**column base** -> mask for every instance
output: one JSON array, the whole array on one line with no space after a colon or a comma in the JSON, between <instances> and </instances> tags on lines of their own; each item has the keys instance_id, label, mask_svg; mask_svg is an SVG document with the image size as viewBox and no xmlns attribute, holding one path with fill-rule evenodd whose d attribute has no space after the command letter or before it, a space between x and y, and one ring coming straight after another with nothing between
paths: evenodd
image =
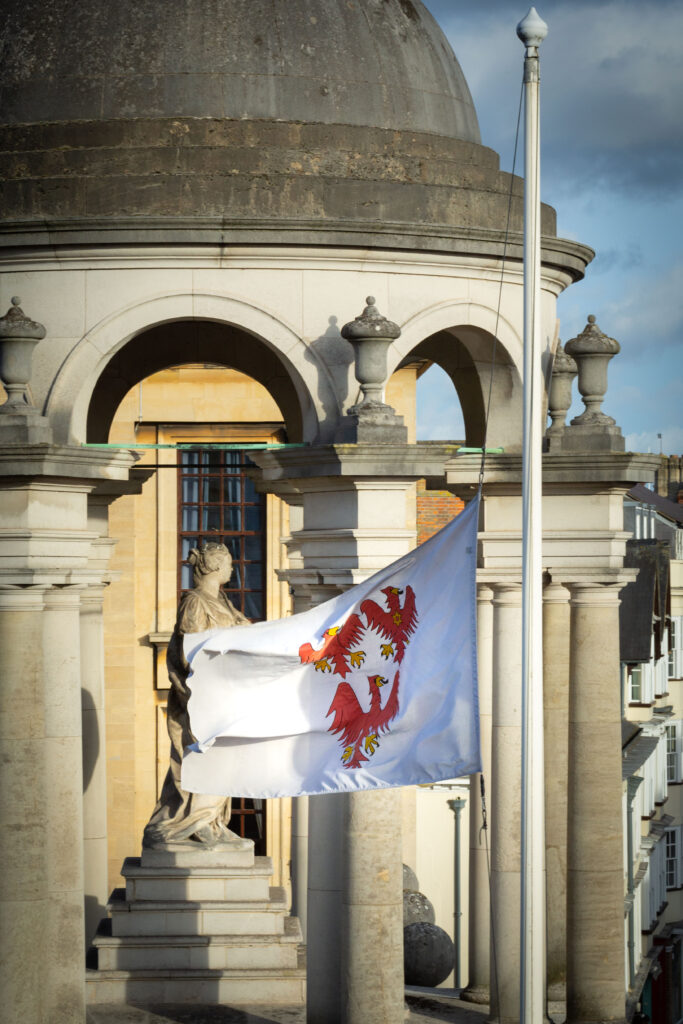
<instances>
[{"instance_id":1,"label":"column base","mask_svg":"<svg viewBox=\"0 0 683 1024\"><path fill-rule=\"evenodd\" d=\"M490 993L488 987L478 986L468 987L461 991L460 998L464 1001L480 1005L489 1005Z\"/></svg>"},{"instance_id":2,"label":"column base","mask_svg":"<svg viewBox=\"0 0 683 1024\"><path fill-rule=\"evenodd\" d=\"M549 1002L564 1002L566 998L566 985L564 981L560 982L553 982L549 983L547 997Z\"/></svg>"}]
</instances>

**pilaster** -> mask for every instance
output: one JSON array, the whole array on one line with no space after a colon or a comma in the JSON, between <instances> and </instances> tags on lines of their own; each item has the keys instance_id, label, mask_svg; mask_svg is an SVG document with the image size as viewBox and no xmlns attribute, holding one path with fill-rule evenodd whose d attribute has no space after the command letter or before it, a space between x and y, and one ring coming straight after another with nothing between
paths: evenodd
<instances>
[{"instance_id":1,"label":"pilaster","mask_svg":"<svg viewBox=\"0 0 683 1024\"><path fill-rule=\"evenodd\" d=\"M522 615L520 582L511 580L493 584L492 734L491 765L492 810L491 815L491 953L490 996L491 1019L502 1024L511 1024L519 1019L520 991L520 926L521 838L519 823L521 819L521 733L522 723L521 650Z\"/></svg>"},{"instance_id":2,"label":"pilaster","mask_svg":"<svg viewBox=\"0 0 683 1024\"><path fill-rule=\"evenodd\" d=\"M45 919L44 988L48 999L50 1024L71 1024L78 1021L85 999L83 903L83 787L81 709L80 703L81 673L79 628L80 586L52 587L45 592L42 620L43 672L45 719L44 767L46 782L46 826L48 901Z\"/></svg>"},{"instance_id":3,"label":"pilaster","mask_svg":"<svg viewBox=\"0 0 683 1024\"><path fill-rule=\"evenodd\" d=\"M102 918L106 916L106 905L108 896L107 871L107 829L105 719L104 680L103 621L102 611L105 584L88 586L81 594L80 611L80 646L82 681L81 693L82 727L83 807L84 890L85 910L85 941L87 949Z\"/></svg>"},{"instance_id":4,"label":"pilaster","mask_svg":"<svg viewBox=\"0 0 683 1024\"><path fill-rule=\"evenodd\" d=\"M489 857L490 833L483 828L484 816L481 787L483 776L487 817L491 809L490 789L491 775L493 664L493 587L488 583L477 583L477 629L478 671L482 773L471 776L469 789L470 809L469 928L469 977L467 986L462 995L465 1000L488 1005L490 997L489 983L490 971L490 918Z\"/></svg>"},{"instance_id":5,"label":"pilaster","mask_svg":"<svg viewBox=\"0 0 683 1024\"><path fill-rule=\"evenodd\" d=\"M543 648L546 805L547 949L547 978L550 999L563 1000L565 996L566 968L566 921L567 815L568 730L570 629L569 589L551 580L546 585L543 592Z\"/></svg>"}]
</instances>

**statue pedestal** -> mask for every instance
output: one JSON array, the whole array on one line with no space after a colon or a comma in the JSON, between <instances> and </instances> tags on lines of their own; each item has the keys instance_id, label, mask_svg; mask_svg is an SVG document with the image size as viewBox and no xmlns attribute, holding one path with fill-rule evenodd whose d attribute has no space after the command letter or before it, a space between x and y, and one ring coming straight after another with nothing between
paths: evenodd
<instances>
[{"instance_id":1,"label":"statue pedestal","mask_svg":"<svg viewBox=\"0 0 683 1024\"><path fill-rule=\"evenodd\" d=\"M127 858L122 868L127 888L114 891L109 906L111 918L103 922L93 944L98 952L98 969L87 974L87 1003L170 1003L303 1005L305 998L305 981L299 920L288 916L284 889L269 886L272 864L270 858L254 856L251 840L225 848L203 849L195 844L143 851L142 858Z\"/></svg>"}]
</instances>

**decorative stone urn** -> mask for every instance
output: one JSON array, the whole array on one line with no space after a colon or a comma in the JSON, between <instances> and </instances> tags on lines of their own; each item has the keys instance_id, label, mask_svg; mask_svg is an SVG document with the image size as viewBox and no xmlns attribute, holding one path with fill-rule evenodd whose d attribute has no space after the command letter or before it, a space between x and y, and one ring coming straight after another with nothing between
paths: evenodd
<instances>
[{"instance_id":1,"label":"decorative stone urn","mask_svg":"<svg viewBox=\"0 0 683 1024\"><path fill-rule=\"evenodd\" d=\"M624 451L625 443L621 430L614 419L602 412L601 407L607 388L607 366L612 357L621 351L619 343L603 333L597 324L595 316L589 315L587 324L580 334L566 343L565 354L574 358L578 368L578 388L586 408L583 413L572 419L569 427L562 432L561 445L563 449L575 450Z\"/></svg>"},{"instance_id":2,"label":"decorative stone urn","mask_svg":"<svg viewBox=\"0 0 683 1024\"><path fill-rule=\"evenodd\" d=\"M551 423L546 432L547 437L560 435L564 432L567 413L570 407L572 398L572 383L577 374L578 370L575 360L568 354L560 343L554 358L552 372L549 395L549 414L551 418Z\"/></svg>"},{"instance_id":3,"label":"decorative stone urn","mask_svg":"<svg viewBox=\"0 0 683 1024\"><path fill-rule=\"evenodd\" d=\"M392 407L384 403L384 390L387 378L387 353L392 342L401 335L400 328L381 314L377 308L375 298L368 295L363 312L341 329L341 336L353 345L355 360L355 375L362 392L362 400L349 408L340 425L337 435L337 440L350 442L387 443L407 443L407 431L402 417L397 415Z\"/></svg>"},{"instance_id":4,"label":"decorative stone urn","mask_svg":"<svg viewBox=\"0 0 683 1024\"><path fill-rule=\"evenodd\" d=\"M359 411L361 406L375 405L384 406L383 393L387 375L387 351L392 342L399 337L401 332L398 326L380 314L374 296L369 296L365 299L367 304L361 314L342 328L341 335L353 345L355 360L355 374L363 393L362 401L348 410L350 414Z\"/></svg>"},{"instance_id":5,"label":"decorative stone urn","mask_svg":"<svg viewBox=\"0 0 683 1024\"><path fill-rule=\"evenodd\" d=\"M20 298L16 296L11 299L12 305L4 317L0 318L0 377L7 393L7 400L0 408L0 413L7 415L21 413L27 405L31 405L27 390L30 379L33 350L35 346L46 335L46 328L41 324L30 320L24 313L20 306Z\"/></svg>"},{"instance_id":6,"label":"decorative stone urn","mask_svg":"<svg viewBox=\"0 0 683 1024\"><path fill-rule=\"evenodd\" d=\"M31 374L33 351L36 345L47 334L44 326L28 318L20 307L20 298L15 296L11 299L12 304L5 316L0 319L0 377L7 393L7 400L0 407L0 429L3 445L22 444L48 444L52 438L49 421L39 413L32 403L28 391Z\"/></svg>"},{"instance_id":7,"label":"decorative stone urn","mask_svg":"<svg viewBox=\"0 0 683 1024\"><path fill-rule=\"evenodd\" d=\"M620 346L618 342L604 334L596 323L595 315L589 315L587 325L579 335L566 343L565 352L575 359L578 369L578 387L586 407L584 412L570 421L572 425L589 424L614 425L616 421L601 411L601 407L607 388L607 365L613 356L620 352Z\"/></svg>"}]
</instances>

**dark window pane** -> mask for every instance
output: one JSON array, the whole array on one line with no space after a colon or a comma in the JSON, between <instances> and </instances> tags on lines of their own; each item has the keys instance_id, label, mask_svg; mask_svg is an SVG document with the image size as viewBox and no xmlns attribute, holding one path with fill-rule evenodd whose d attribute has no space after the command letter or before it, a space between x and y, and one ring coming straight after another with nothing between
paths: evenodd
<instances>
[{"instance_id":1,"label":"dark window pane","mask_svg":"<svg viewBox=\"0 0 683 1024\"><path fill-rule=\"evenodd\" d=\"M223 457L224 453L220 450L202 451L202 465L206 470L207 468L214 471L218 470L223 465Z\"/></svg>"},{"instance_id":2,"label":"dark window pane","mask_svg":"<svg viewBox=\"0 0 683 1024\"><path fill-rule=\"evenodd\" d=\"M225 595L236 610L242 611L242 599L240 591L232 591L224 589Z\"/></svg>"},{"instance_id":3,"label":"dark window pane","mask_svg":"<svg viewBox=\"0 0 683 1024\"><path fill-rule=\"evenodd\" d=\"M245 496L244 500L247 502L255 502L260 500L260 496L257 491L254 482L249 477L245 477Z\"/></svg>"},{"instance_id":4,"label":"dark window pane","mask_svg":"<svg viewBox=\"0 0 683 1024\"><path fill-rule=\"evenodd\" d=\"M242 528L241 523L241 511L239 507L223 507L223 529L231 531L238 531Z\"/></svg>"},{"instance_id":5,"label":"dark window pane","mask_svg":"<svg viewBox=\"0 0 683 1024\"><path fill-rule=\"evenodd\" d=\"M263 540L261 536L245 536L244 541L244 558L249 561L257 561L262 558L263 544Z\"/></svg>"},{"instance_id":6,"label":"dark window pane","mask_svg":"<svg viewBox=\"0 0 683 1024\"><path fill-rule=\"evenodd\" d=\"M182 510L182 531L195 530L199 529L199 520L198 509L195 507L187 507Z\"/></svg>"},{"instance_id":7,"label":"dark window pane","mask_svg":"<svg viewBox=\"0 0 683 1024\"><path fill-rule=\"evenodd\" d=\"M210 477L203 480L203 501L205 502L215 503L220 502L221 496L220 477Z\"/></svg>"},{"instance_id":8,"label":"dark window pane","mask_svg":"<svg viewBox=\"0 0 683 1024\"><path fill-rule=\"evenodd\" d=\"M257 506L245 508L245 523L244 530L251 532L255 532L261 530L261 508Z\"/></svg>"},{"instance_id":9,"label":"dark window pane","mask_svg":"<svg viewBox=\"0 0 683 1024\"><path fill-rule=\"evenodd\" d=\"M220 530L220 507L216 507L214 508L204 508L202 512L202 530Z\"/></svg>"},{"instance_id":10,"label":"dark window pane","mask_svg":"<svg viewBox=\"0 0 683 1024\"><path fill-rule=\"evenodd\" d=\"M182 537L181 556L183 561L187 560L190 551L194 548L198 547L199 541L197 537Z\"/></svg>"},{"instance_id":11,"label":"dark window pane","mask_svg":"<svg viewBox=\"0 0 683 1024\"><path fill-rule=\"evenodd\" d=\"M257 590L261 588L263 583L262 576L262 567L261 563L250 563L244 566L244 586L249 589Z\"/></svg>"},{"instance_id":12,"label":"dark window pane","mask_svg":"<svg viewBox=\"0 0 683 1024\"><path fill-rule=\"evenodd\" d=\"M244 614L251 619L263 619L264 615L263 608L263 594L256 592L246 592L244 596L245 600L244 609Z\"/></svg>"},{"instance_id":13,"label":"dark window pane","mask_svg":"<svg viewBox=\"0 0 683 1024\"><path fill-rule=\"evenodd\" d=\"M223 500L227 503L240 503L241 482L240 478L236 476L234 477L224 477L224 489Z\"/></svg>"},{"instance_id":14,"label":"dark window pane","mask_svg":"<svg viewBox=\"0 0 683 1024\"><path fill-rule=\"evenodd\" d=\"M199 501L199 483L198 479L183 479L182 486L182 500L185 504L190 502L195 503Z\"/></svg>"},{"instance_id":15,"label":"dark window pane","mask_svg":"<svg viewBox=\"0 0 683 1024\"><path fill-rule=\"evenodd\" d=\"M264 553L265 497L257 492L254 483L245 476L244 467L253 463L243 451L235 449L209 449L203 451L181 452L179 469L181 496L179 506L181 531L191 536L181 536L181 563L179 567L179 577L183 590L192 588L192 568L185 564L192 548L211 542L225 543L233 558L233 573L224 592L233 605L254 620L262 620L265 614L264 573Z\"/></svg>"},{"instance_id":16,"label":"dark window pane","mask_svg":"<svg viewBox=\"0 0 683 1024\"><path fill-rule=\"evenodd\" d=\"M221 538L221 541L228 549L234 561L241 559L241 537L236 537L226 536Z\"/></svg>"}]
</instances>

